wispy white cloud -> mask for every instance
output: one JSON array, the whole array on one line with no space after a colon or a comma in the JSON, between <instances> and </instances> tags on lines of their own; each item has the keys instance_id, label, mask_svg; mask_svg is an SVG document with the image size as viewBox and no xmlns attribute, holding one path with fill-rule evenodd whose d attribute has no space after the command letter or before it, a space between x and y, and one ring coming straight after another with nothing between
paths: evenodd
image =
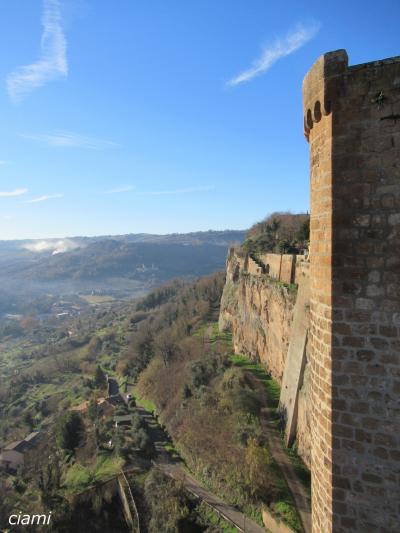
<instances>
[{"instance_id":1,"label":"wispy white cloud","mask_svg":"<svg viewBox=\"0 0 400 533\"><path fill-rule=\"evenodd\" d=\"M124 187L120 187L113 189L105 191L105 194L113 194L129 192L135 190L135 187L133 186L122 186Z\"/></svg>"},{"instance_id":2,"label":"wispy white cloud","mask_svg":"<svg viewBox=\"0 0 400 533\"><path fill-rule=\"evenodd\" d=\"M52 199L61 198L65 196L62 194L51 194L49 195L43 195L26 201L26 203L37 203L47 201Z\"/></svg>"},{"instance_id":3,"label":"wispy white cloud","mask_svg":"<svg viewBox=\"0 0 400 533\"><path fill-rule=\"evenodd\" d=\"M2 165L6 165L8 162L5 160L0 160L0 167Z\"/></svg>"},{"instance_id":4,"label":"wispy white cloud","mask_svg":"<svg viewBox=\"0 0 400 533\"><path fill-rule=\"evenodd\" d=\"M51 146L65 148L80 148L96 150L100 150L109 147L116 146L116 143L106 140L88 137L72 132L62 131L57 131L49 134L19 134L23 138L29 139L47 144Z\"/></svg>"},{"instance_id":5,"label":"wispy white cloud","mask_svg":"<svg viewBox=\"0 0 400 533\"><path fill-rule=\"evenodd\" d=\"M248 81L266 72L275 63L280 59L291 54L300 48L314 37L318 32L320 28L320 24L315 22L310 25L299 24L284 37L276 39L272 45L265 47L260 57L253 62L252 66L228 81L228 86L235 86Z\"/></svg>"},{"instance_id":6,"label":"wispy white cloud","mask_svg":"<svg viewBox=\"0 0 400 533\"><path fill-rule=\"evenodd\" d=\"M13 217L10 215L2 215L2 219L5 220L11 220Z\"/></svg>"},{"instance_id":7,"label":"wispy white cloud","mask_svg":"<svg viewBox=\"0 0 400 533\"><path fill-rule=\"evenodd\" d=\"M59 0L43 0L43 5L42 20L43 30L41 38L41 55L39 60L29 65L19 67L8 76L7 81L7 87L8 93L11 99L16 102L20 100L31 91L44 85L48 82L61 76L65 77L68 73L68 68L66 52L67 44L62 25L61 9Z\"/></svg>"},{"instance_id":8,"label":"wispy white cloud","mask_svg":"<svg viewBox=\"0 0 400 533\"><path fill-rule=\"evenodd\" d=\"M214 190L215 186L196 186L198 187L179 188L181 189L164 190L144 192L138 193L139 195L146 196L155 196L170 195L191 194L189 193L204 192Z\"/></svg>"},{"instance_id":9,"label":"wispy white cloud","mask_svg":"<svg viewBox=\"0 0 400 533\"><path fill-rule=\"evenodd\" d=\"M15 197L23 195L27 193L29 189L25 188L18 188L10 191L0 191L0 197Z\"/></svg>"}]
</instances>

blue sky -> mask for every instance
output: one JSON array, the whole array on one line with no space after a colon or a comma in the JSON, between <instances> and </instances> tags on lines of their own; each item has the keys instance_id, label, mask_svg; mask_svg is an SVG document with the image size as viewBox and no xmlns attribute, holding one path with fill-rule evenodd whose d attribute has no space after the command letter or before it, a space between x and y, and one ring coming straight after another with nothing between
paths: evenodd
<instances>
[{"instance_id":1,"label":"blue sky","mask_svg":"<svg viewBox=\"0 0 400 533\"><path fill-rule=\"evenodd\" d=\"M117 0L2 0L0 24L0 124L0 238L34 238L145 232L160 233L247 227L274 210L308 210L308 147L302 132L301 83L306 72L321 53L346 47L351 65L400 54L399 20L400 4L399 0L323 0L280 0Z\"/></svg>"}]
</instances>

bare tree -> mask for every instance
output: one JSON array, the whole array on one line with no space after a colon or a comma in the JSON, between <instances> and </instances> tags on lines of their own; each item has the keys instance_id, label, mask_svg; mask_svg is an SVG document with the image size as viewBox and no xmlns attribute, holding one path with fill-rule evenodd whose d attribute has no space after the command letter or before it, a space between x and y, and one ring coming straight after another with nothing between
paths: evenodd
<instances>
[{"instance_id":1,"label":"bare tree","mask_svg":"<svg viewBox=\"0 0 400 533\"><path fill-rule=\"evenodd\" d=\"M159 335L156 340L156 351L162 358L166 368L172 358L176 353L178 349L173 334L168 330L163 330Z\"/></svg>"}]
</instances>

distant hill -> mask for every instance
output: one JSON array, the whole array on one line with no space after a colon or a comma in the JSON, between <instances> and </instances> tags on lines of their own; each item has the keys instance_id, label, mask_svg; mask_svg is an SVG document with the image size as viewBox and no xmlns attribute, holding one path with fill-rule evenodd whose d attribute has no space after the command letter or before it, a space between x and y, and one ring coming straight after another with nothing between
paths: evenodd
<instances>
[{"instance_id":1,"label":"distant hill","mask_svg":"<svg viewBox=\"0 0 400 533\"><path fill-rule=\"evenodd\" d=\"M245 231L234 231L226 230L164 235L132 234L118 236L74 237L63 239L30 240L18 241L0 241L0 270L1 298L4 302L19 298L43 294L55 295L96 293L124 297L138 295L173 278L192 278L209 274L224 268L228 246L242 243L245 237ZM9 304L3 311L0 301L0 311L8 312Z\"/></svg>"},{"instance_id":2,"label":"distant hill","mask_svg":"<svg viewBox=\"0 0 400 533\"><path fill-rule=\"evenodd\" d=\"M182 244L126 243L114 240L109 240L92 243L85 247L47 257L43 257L33 264L28 265L19 271L25 278L40 281L65 280L100 280L112 277L126 277L130 279L147 280L151 278L161 282L174 277L200 276L222 268L226 257L226 247L221 245L205 243L201 244Z\"/></svg>"}]
</instances>

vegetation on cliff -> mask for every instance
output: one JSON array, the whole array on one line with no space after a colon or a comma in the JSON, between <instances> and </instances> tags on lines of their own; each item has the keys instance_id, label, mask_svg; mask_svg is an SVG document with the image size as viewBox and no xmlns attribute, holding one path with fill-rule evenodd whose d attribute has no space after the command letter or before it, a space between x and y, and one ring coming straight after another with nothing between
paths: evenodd
<instances>
[{"instance_id":1,"label":"vegetation on cliff","mask_svg":"<svg viewBox=\"0 0 400 533\"><path fill-rule=\"evenodd\" d=\"M296 214L277 212L268 216L263 220L253 225L247 233L246 238L242 248L245 252L253 254L272 252L270 253L299 253L308 247L309 235L309 215L304 213Z\"/></svg>"},{"instance_id":2,"label":"vegetation on cliff","mask_svg":"<svg viewBox=\"0 0 400 533\"><path fill-rule=\"evenodd\" d=\"M157 339L163 334L160 325L165 323L170 335L169 340L173 345L168 358L156 341L146 366L141 372L136 371L143 363L136 339L125 355L125 366L139 378L134 392L142 399L152 400L161 422L171 435L178 451L197 478L228 502L237 506L260 521L260 509L263 504L273 507L289 509L287 516L295 528L298 524L292 500L280 473L271 457L268 447L263 419L263 409L271 407L264 385L254 373L243 365L243 360L234 357L230 333L219 333L216 322L218 307L214 305L204 306L204 296L207 300L218 291L217 303L220 297L220 279L210 277L202 282L175 292L172 287L164 288L161 293L150 298L154 304L151 321L147 315L145 329L147 339L151 338L151 331L154 326ZM173 325L173 330L166 320L173 308L180 326ZM148 297L138 307L149 312L151 305ZM184 301L185 312L178 311ZM275 387L269 377L268 386ZM142 350L148 343L141 343Z\"/></svg>"}]
</instances>

